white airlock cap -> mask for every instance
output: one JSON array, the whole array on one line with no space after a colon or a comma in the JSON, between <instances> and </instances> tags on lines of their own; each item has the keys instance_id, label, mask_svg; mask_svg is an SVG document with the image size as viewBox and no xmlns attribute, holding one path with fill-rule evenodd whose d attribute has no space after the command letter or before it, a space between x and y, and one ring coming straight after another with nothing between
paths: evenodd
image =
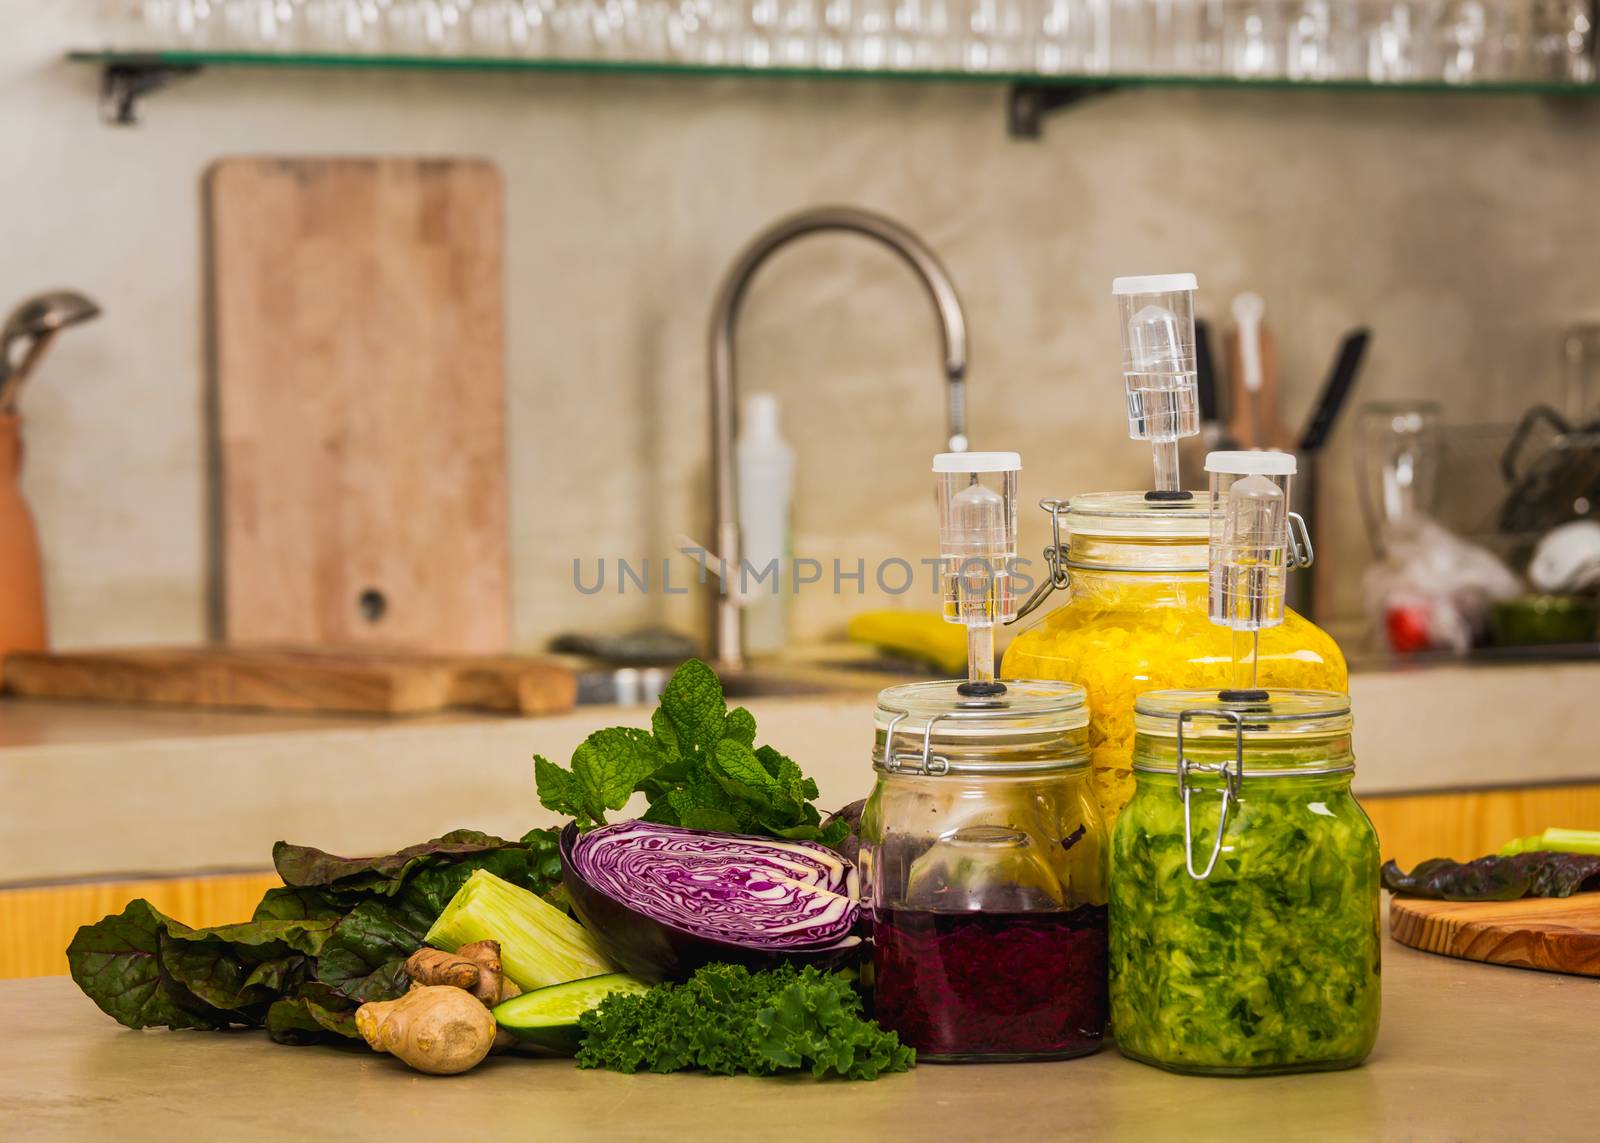
<instances>
[{"instance_id":1,"label":"white airlock cap","mask_svg":"<svg viewBox=\"0 0 1600 1143\"><path fill-rule=\"evenodd\" d=\"M937 473L984 473L1017 472L1022 468L1020 454L1013 452L960 452L939 454L934 457L932 472Z\"/></svg>"},{"instance_id":2,"label":"white airlock cap","mask_svg":"<svg viewBox=\"0 0 1600 1143\"><path fill-rule=\"evenodd\" d=\"M1157 294L1184 291L1194 291L1198 288L1196 275L1189 273L1178 274L1129 276L1115 278L1112 284L1112 295Z\"/></svg>"},{"instance_id":3,"label":"white airlock cap","mask_svg":"<svg viewBox=\"0 0 1600 1143\"><path fill-rule=\"evenodd\" d=\"M1249 451L1224 451L1212 452L1207 455L1204 468L1209 473L1223 473L1239 475L1264 475L1273 476L1294 475L1297 471L1297 460L1293 454L1273 451L1253 450Z\"/></svg>"}]
</instances>

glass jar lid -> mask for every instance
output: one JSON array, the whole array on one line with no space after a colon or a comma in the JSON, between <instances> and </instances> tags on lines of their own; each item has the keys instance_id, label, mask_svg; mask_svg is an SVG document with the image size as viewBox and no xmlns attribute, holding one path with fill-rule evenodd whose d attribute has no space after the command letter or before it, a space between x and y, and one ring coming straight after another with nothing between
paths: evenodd
<instances>
[{"instance_id":1,"label":"glass jar lid","mask_svg":"<svg viewBox=\"0 0 1600 1143\"><path fill-rule=\"evenodd\" d=\"M1352 722L1348 695L1337 692L1298 690L1237 690L1217 692L1192 690L1150 692L1136 698L1134 771L1176 774L1176 794L1182 803L1185 869L1194 881L1208 880L1224 850L1231 806L1242 798L1245 783L1258 778L1277 778L1350 773L1355 768L1349 744ZM1215 832L1204 865L1197 857L1192 806L1196 795L1220 798Z\"/></svg>"},{"instance_id":2,"label":"glass jar lid","mask_svg":"<svg viewBox=\"0 0 1600 1143\"><path fill-rule=\"evenodd\" d=\"M1101 492L1076 495L1061 508L1061 501L1045 501L1045 507L1056 506L1059 514L1052 513L1057 547L1063 549L1058 557L1066 568L1116 572L1203 573L1207 567L1206 553L1210 538L1211 507L1209 494L1185 492Z\"/></svg>"},{"instance_id":3,"label":"glass jar lid","mask_svg":"<svg viewBox=\"0 0 1600 1143\"><path fill-rule=\"evenodd\" d=\"M1144 693L1135 700L1135 730L1159 749L1136 751L1134 770L1176 773L1181 751L1237 753L1243 764L1240 777L1349 770L1353 766L1347 743L1336 749L1318 749L1318 744L1330 739L1347 739L1354 725L1348 695L1341 692L1300 690L1169 690Z\"/></svg>"},{"instance_id":4,"label":"glass jar lid","mask_svg":"<svg viewBox=\"0 0 1600 1143\"><path fill-rule=\"evenodd\" d=\"M1086 691L1079 685L1054 681L1006 680L1001 694L963 693L966 682L944 680L891 687L880 692L875 717L874 767L893 773L911 773L935 776L953 773L1026 773L1084 765L1088 760Z\"/></svg>"},{"instance_id":5,"label":"glass jar lid","mask_svg":"<svg viewBox=\"0 0 1600 1143\"><path fill-rule=\"evenodd\" d=\"M1209 543L1211 508L1209 496L1203 492L1088 492L1071 498L1064 514L1071 535L1135 539L1187 541Z\"/></svg>"}]
</instances>

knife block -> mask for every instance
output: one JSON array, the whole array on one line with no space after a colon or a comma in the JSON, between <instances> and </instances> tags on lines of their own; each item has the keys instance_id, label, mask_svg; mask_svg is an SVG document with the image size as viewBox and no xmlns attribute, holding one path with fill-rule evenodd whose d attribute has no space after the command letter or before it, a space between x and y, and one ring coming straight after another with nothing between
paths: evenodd
<instances>
[{"instance_id":1,"label":"knife block","mask_svg":"<svg viewBox=\"0 0 1600 1143\"><path fill-rule=\"evenodd\" d=\"M22 457L21 418L15 414L0 414L0 663L11 651L38 651L46 648L47 635L40 553L34 519L22 495L20 485Z\"/></svg>"}]
</instances>

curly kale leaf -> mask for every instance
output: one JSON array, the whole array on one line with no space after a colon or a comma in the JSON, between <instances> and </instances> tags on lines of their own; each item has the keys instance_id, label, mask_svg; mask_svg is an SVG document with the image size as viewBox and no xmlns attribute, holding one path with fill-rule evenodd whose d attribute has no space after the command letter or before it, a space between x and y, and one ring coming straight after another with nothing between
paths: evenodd
<instances>
[{"instance_id":1,"label":"curly kale leaf","mask_svg":"<svg viewBox=\"0 0 1600 1143\"><path fill-rule=\"evenodd\" d=\"M790 966L754 973L740 966L717 964L703 967L683 984L662 983L643 995L613 994L579 1019L582 1044L577 1057L578 1066L632 1073L644 1070L661 1073L698 1069L717 1074L771 1075L809 1071L815 1078L874 1079L883 1074L905 1071L914 1065L914 1051L862 1016L860 999L843 976Z\"/></svg>"}]
</instances>

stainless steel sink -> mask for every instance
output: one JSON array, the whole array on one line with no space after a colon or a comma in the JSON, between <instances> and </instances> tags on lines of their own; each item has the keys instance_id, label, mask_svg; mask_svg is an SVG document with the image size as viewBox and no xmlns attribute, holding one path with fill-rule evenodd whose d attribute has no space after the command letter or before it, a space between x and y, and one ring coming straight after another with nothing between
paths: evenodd
<instances>
[{"instance_id":1,"label":"stainless steel sink","mask_svg":"<svg viewBox=\"0 0 1600 1143\"><path fill-rule=\"evenodd\" d=\"M580 705L654 706L671 675L670 667L625 668L598 668L578 672ZM802 678L774 672L747 671L727 674L722 677L724 695L731 700L768 697L795 697L833 693L850 689L847 684L813 676Z\"/></svg>"},{"instance_id":2,"label":"stainless steel sink","mask_svg":"<svg viewBox=\"0 0 1600 1143\"><path fill-rule=\"evenodd\" d=\"M844 683L814 678L802 678L773 673L757 672L741 672L722 677L724 695L731 699L762 697L788 697L827 694L849 689Z\"/></svg>"},{"instance_id":3,"label":"stainless steel sink","mask_svg":"<svg viewBox=\"0 0 1600 1143\"><path fill-rule=\"evenodd\" d=\"M916 671L864 669L860 661L836 663L810 663L721 672L724 696L733 702L751 699L817 696L831 694L874 694L885 685L917 675ZM579 705L654 706L671 675L671 667L616 667L598 665L577 669Z\"/></svg>"}]
</instances>

